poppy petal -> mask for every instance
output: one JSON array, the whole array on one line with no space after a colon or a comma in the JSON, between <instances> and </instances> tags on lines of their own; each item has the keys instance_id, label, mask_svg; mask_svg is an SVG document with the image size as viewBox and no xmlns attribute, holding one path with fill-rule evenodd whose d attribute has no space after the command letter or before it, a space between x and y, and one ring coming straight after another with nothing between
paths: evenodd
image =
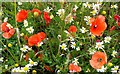
<instances>
[{"instance_id":1,"label":"poppy petal","mask_svg":"<svg viewBox=\"0 0 120 74\"><path fill-rule=\"evenodd\" d=\"M44 40L44 39L46 36L47 35L43 32L41 32L37 34L40 39L40 40Z\"/></svg>"},{"instance_id":2,"label":"poppy petal","mask_svg":"<svg viewBox=\"0 0 120 74\"><path fill-rule=\"evenodd\" d=\"M9 33L12 35L14 35L15 31L14 29L10 29Z\"/></svg>"},{"instance_id":3,"label":"poppy petal","mask_svg":"<svg viewBox=\"0 0 120 74\"><path fill-rule=\"evenodd\" d=\"M6 32L1 35L6 39L12 38L11 37L12 35L8 32Z\"/></svg>"},{"instance_id":4,"label":"poppy petal","mask_svg":"<svg viewBox=\"0 0 120 74\"><path fill-rule=\"evenodd\" d=\"M6 32L10 31L8 30L10 29L6 26L7 24L7 22L5 22L1 24L1 31Z\"/></svg>"},{"instance_id":5,"label":"poppy petal","mask_svg":"<svg viewBox=\"0 0 120 74\"><path fill-rule=\"evenodd\" d=\"M41 41L37 34L34 35L28 38L28 42L29 46L32 46L36 44Z\"/></svg>"}]
</instances>

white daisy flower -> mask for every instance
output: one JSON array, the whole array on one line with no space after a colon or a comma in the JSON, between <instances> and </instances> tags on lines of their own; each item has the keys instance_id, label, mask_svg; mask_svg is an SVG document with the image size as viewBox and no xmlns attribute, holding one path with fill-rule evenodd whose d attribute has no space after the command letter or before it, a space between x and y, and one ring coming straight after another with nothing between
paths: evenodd
<instances>
[{"instance_id":1,"label":"white daisy flower","mask_svg":"<svg viewBox=\"0 0 120 74\"><path fill-rule=\"evenodd\" d=\"M71 62L75 64L75 65L79 64L78 59L76 58L73 59L75 60Z\"/></svg>"},{"instance_id":2,"label":"white daisy flower","mask_svg":"<svg viewBox=\"0 0 120 74\"><path fill-rule=\"evenodd\" d=\"M28 25L28 21L26 20L24 20L24 27L27 27Z\"/></svg>"},{"instance_id":3,"label":"white daisy flower","mask_svg":"<svg viewBox=\"0 0 120 74\"><path fill-rule=\"evenodd\" d=\"M79 51L80 49L80 47L77 47L76 50Z\"/></svg>"},{"instance_id":4,"label":"white daisy flower","mask_svg":"<svg viewBox=\"0 0 120 74\"><path fill-rule=\"evenodd\" d=\"M96 47L95 48L99 49L103 49L104 48L103 41L101 42L96 42Z\"/></svg>"},{"instance_id":5,"label":"white daisy flower","mask_svg":"<svg viewBox=\"0 0 120 74\"><path fill-rule=\"evenodd\" d=\"M74 50L76 46L76 43L75 42L71 42L71 46Z\"/></svg>"},{"instance_id":6,"label":"white daisy flower","mask_svg":"<svg viewBox=\"0 0 120 74\"><path fill-rule=\"evenodd\" d=\"M110 55L114 57L117 55L117 51L113 50L112 54Z\"/></svg>"},{"instance_id":7,"label":"white daisy flower","mask_svg":"<svg viewBox=\"0 0 120 74\"><path fill-rule=\"evenodd\" d=\"M97 69L97 72L106 72L107 68L107 67L102 66L101 69Z\"/></svg>"},{"instance_id":8,"label":"white daisy flower","mask_svg":"<svg viewBox=\"0 0 120 74\"><path fill-rule=\"evenodd\" d=\"M93 16L94 15L98 14L98 10L94 10L90 12Z\"/></svg>"},{"instance_id":9,"label":"white daisy flower","mask_svg":"<svg viewBox=\"0 0 120 74\"><path fill-rule=\"evenodd\" d=\"M118 7L118 5L116 3L115 5L111 5L111 8L113 8L117 9Z\"/></svg>"},{"instance_id":10,"label":"white daisy flower","mask_svg":"<svg viewBox=\"0 0 120 74\"><path fill-rule=\"evenodd\" d=\"M90 48L89 50L88 50L90 55L92 55L97 51L95 50Z\"/></svg>"},{"instance_id":11,"label":"white daisy flower","mask_svg":"<svg viewBox=\"0 0 120 74\"><path fill-rule=\"evenodd\" d=\"M76 4L73 9L75 12L78 8L78 6Z\"/></svg>"},{"instance_id":12,"label":"white daisy flower","mask_svg":"<svg viewBox=\"0 0 120 74\"><path fill-rule=\"evenodd\" d=\"M14 67L11 71L12 73L17 72L21 72L21 68L19 67L15 68Z\"/></svg>"},{"instance_id":13,"label":"white daisy flower","mask_svg":"<svg viewBox=\"0 0 120 74\"><path fill-rule=\"evenodd\" d=\"M114 66L114 68L111 68L111 72L117 72L119 68L119 66Z\"/></svg>"},{"instance_id":14,"label":"white daisy flower","mask_svg":"<svg viewBox=\"0 0 120 74\"><path fill-rule=\"evenodd\" d=\"M23 52L27 52L28 50L25 48L21 48L19 49Z\"/></svg>"},{"instance_id":15,"label":"white daisy flower","mask_svg":"<svg viewBox=\"0 0 120 74\"><path fill-rule=\"evenodd\" d=\"M91 7L91 3L90 5L87 1L86 3L83 3L83 5L86 9L87 7L90 8Z\"/></svg>"},{"instance_id":16,"label":"white daisy flower","mask_svg":"<svg viewBox=\"0 0 120 74\"><path fill-rule=\"evenodd\" d=\"M33 27L28 27L30 28L26 28L26 29L29 33L33 33L34 31Z\"/></svg>"},{"instance_id":17,"label":"white daisy flower","mask_svg":"<svg viewBox=\"0 0 120 74\"><path fill-rule=\"evenodd\" d=\"M3 62L3 59L5 58L1 57L0 60L0 62Z\"/></svg>"},{"instance_id":18,"label":"white daisy flower","mask_svg":"<svg viewBox=\"0 0 120 74\"><path fill-rule=\"evenodd\" d=\"M85 29L87 28L81 27L83 28L79 30L83 33L86 33L88 30Z\"/></svg>"},{"instance_id":19,"label":"white daisy flower","mask_svg":"<svg viewBox=\"0 0 120 74\"><path fill-rule=\"evenodd\" d=\"M44 11L50 13L51 10L53 10L53 8L46 7L48 8L44 9Z\"/></svg>"},{"instance_id":20,"label":"white daisy flower","mask_svg":"<svg viewBox=\"0 0 120 74\"><path fill-rule=\"evenodd\" d=\"M26 51L30 50L28 51L33 50L26 45L24 45L22 46L24 47L19 49L23 52L28 52Z\"/></svg>"},{"instance_id":21,"label":"white daisy flower","mask_svg":"<svg viewBox=\"0 0 120 74\"><path fill-rule=\"evenodd\" d=\"M28 63L26 66L21 68L21 70L23 70L25 72L29 72L30 66Z\"/></svg>"},{"instance_id":22,"label":"white daisy flower","mask_svg":"<svg viewBox=\"0 0 120 74\"><path fill-rule=\"evenodd\" d=\"M64 15L65 11L64 9L59 9L58 12L55 13L59 15L59 16Z\"/></svg>"},{"instance_id":23,"label":"white daisy flower","mask_svg":"<svg viewBox=\"0 0 120 74\"><path fill-rule=\"evenodd\" d=\"M97 10L101 9L100 8L101 3L100 5L100 3L94 4L93 2L92 7L92 9Z\"/></svg>"},{"instance_id":24,"label":"white daisy flower","mask_svg":"<svg viewBox=\"0 0 120 74\"><path fill-rule=\"evenodd\" d=\"M4 20L4 22L7 22L8 21L8 17L5 17Z\"/></svg>"},{"instance_id":25,"label":"white daisy flower","mask_svg":"<svg viewBox=\"0 0 120 74\"><path fill-rule=\"evenodd\" d=\"M104 38L104 42L106 43L110 43L110 42L112 38L109 36L108 36Z\"/></svg>"},{"instance_id":26,"label":"white daisy flower","mask_svg":"<svg viewBox=\"0 0 120 74\"><path fill-rule=\"evenodd\" d=\"M30 66L34 66L38 65L38 63L33 61L29 58L29 64Z\"/></svg>"},{"instance_id":27,"label":"white daisy flower","mask_svg":"<svg viewBox=\"0 0 120 74\"><path fill-rule=\"evenodd\" d=\"M67 46L64 42L61 46L60 44L61 49L67 50Z\"/></svg>"},{"instance_id":28,"label":"white daisy flower","mask_svg":"<svg viewBox=\"0 0 120 74\"><path fill-rule=\"evenodd\" d=\"M88 22L89 21L91 17L89 16L84 16L84 20Z\"/></svg>"},{"instance_id":29,"label":"white daisy flower","mask_svg":"<svg viewBox=\"0 0 120 74\"><path fill-rule=\"evenodd\" d=\"M69 13L67 17L66 15L65 21L66 25L67 23L71 23L73 20L73 16L70 12L70 15Z\"/></svg>"},{"instance_id":30,"label":"white daisy flower","mask_svg":"<svg viewBox=\"0 0 120 74\"><path fill-rule=\"evenodd\" d=\"M22 5L22 2L18 2L18 5Z\"/></svg>"},{"instance_id":31,"label":"white daisy flower","mask_svg":"<svg viewBox=\"0 0 120 74\"><path fill-rule=\"evenodd\" d=\"M70 41L74 41L74 38L72 37L70 37Z\"/></svg>"}]
</instances>

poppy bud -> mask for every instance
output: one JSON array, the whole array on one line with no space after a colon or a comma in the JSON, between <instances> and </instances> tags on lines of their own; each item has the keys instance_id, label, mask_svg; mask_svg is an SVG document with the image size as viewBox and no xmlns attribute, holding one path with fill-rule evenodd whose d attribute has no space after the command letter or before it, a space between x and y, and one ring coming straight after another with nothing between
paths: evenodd
<instances>
[{"instance_id":1,"label":"poppy bud","mask_svg":"<svg viewBox=\"0 0 120 74\"><path fill-rule=\"evenodd\" d=\"M100 40L96 40L96 42L100 42Z\"/></svg>"},{"instance_id":2,"label":"poppy bud","mask_svg":"<svg viewBox=\"0 0 120 74\"><path fill-rule=\"evenodd\" d=\"M113 31L115 28L115 26L112 26L112 28L110 28L110 31Z\"/></svg>"},{"instance_id":3,"label":"poppy bud","mask_svg":"<svg viewBox=\"0 0 120 74\"><path fill-rule=\"evenodd\" d=\"M39 13L38 12L34 12L34 16L37 17L38 17Z\"/></svg>"},{"instance_id":4,"label":"poppy bud","mask_svg":"<svg viewBox=\"0 0 120 74\"><path fill-rule=\"evenodd\" d=\"M107 11L102 11L102 15L103 13L105 16L106 12Z\"/></svg>"}]
</instances>

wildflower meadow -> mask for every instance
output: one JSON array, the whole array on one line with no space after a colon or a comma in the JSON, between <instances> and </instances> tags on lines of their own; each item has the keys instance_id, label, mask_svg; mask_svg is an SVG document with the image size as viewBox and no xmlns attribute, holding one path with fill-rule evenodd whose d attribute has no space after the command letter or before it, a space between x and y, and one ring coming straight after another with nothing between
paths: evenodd
<instances>
[{"instance_id":1,"label":"wildflower meadow","mask_svg":"<svg viewBox=\"0 0 120 74\"><path fill-rule=\"evenodd\" d=\"M1 10L0 14L1 18L0 23L0 30L1 28L0 34L1 38L0 43L1 43L0 52L3 55L0 55L0 61L1 65L0 67L1 73L8 73L6 72L24 74L24 73L43 74L69 74L80 73L99 72L120 73L120 2L69 2L62 0L64 1L58 2L6 2L2 2L1 6Z\"/></svg>"}]
</instances>

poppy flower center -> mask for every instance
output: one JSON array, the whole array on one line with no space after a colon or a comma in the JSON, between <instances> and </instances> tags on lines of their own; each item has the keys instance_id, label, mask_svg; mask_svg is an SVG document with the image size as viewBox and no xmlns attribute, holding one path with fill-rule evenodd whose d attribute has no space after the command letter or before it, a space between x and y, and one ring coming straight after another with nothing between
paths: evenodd
<instances>
[{"instance_id":1,"label":"poppy flower center","mask_svg":"<svg viewBox=\"0 0 120 74\"><path fill-rule=\"evenodd\" d=\"M102 60L102 58L100 58L96 61L101 62Z\"/></svg>"},{"instance_id":2,"label":"poppy flower center","mask_svg":"<svg viewBox=\"0 0 120 74\"><path fill-rule=\"evenodd\" d=\"M11 30L8 28L7 27L5 32L9 32Z\"/></svg>"},{"instance_id":3,"label":"poppy flower center","mask_svg":"<svg viewBox=\"0 0 120 74\"><path fill-rule=\"evenodd\" d=\"M94 28L97 28L97 25L94 25Z\"/></svg>"}]
</instances>

